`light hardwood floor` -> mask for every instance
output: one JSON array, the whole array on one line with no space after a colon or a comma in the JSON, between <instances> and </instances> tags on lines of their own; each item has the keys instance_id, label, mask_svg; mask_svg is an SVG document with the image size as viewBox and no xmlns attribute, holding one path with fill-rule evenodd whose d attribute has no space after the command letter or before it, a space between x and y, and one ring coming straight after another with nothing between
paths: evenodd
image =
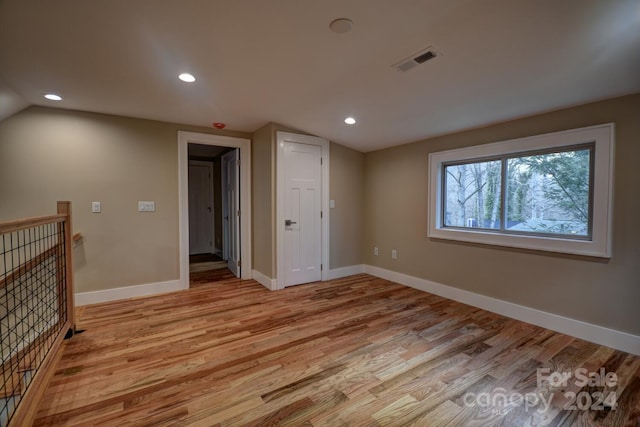
<instances>
[{"instance_id":1,"label":"light hardwood floor","mask_svg":"<svg viewBox=\"0 0 640 427\"><path fill-rule=\"evenodd\" d=\"M67 342L61 362L39 408L36 425L95 425L214 426L218 425L391 426L476 426L578 425L637 426L640 418L640 358L504 317L364 274L329 282L299 286L272 293L253 281L227 280L175 293L83 307L78 310L77 325L86 331ZM592 373L602 369L618 374L616 386L578 386L574 377L566 386L551 387L547 380L537 387L537 368L549 368L549 372L572 372L581 367ZM616 410L562 410L568 392L582 396L580 406L597 393L617 392ZM533 400L555 397L546 412ZM529 399L519 402L518 395Z\"/></svg>"}]
</instances>

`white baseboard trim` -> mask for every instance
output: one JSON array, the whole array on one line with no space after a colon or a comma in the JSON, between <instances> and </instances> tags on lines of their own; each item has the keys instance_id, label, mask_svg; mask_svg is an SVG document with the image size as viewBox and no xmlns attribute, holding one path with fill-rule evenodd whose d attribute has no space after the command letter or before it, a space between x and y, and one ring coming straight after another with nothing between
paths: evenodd
<instances>
[{"instance_id":1,"label":"white baseboard trim","mask_svg":"<svg viewBox=\"0 0 640 427\"><path fill-rule=\"evenodd\" d=\"M364 266L365 273L457 301L512 318L602 345L640 356L640 336L635 335L554 314L464 290L408 275L369 265Z\"/></svg>"},{"instance_id":2,"label":"white baseboard trim","mask_svg":"<svg viewBox=\"0 0 640 427\"><path fill-rule=\"evenodd\" d=\"M104 290L80 293L75 293L75 305L80 306L113 301L135 297L152 295L183 290L189 288L181 284L178 279L169 281L108 289Z\"/></svg>"},{"instance_id":3,"label":"white baseboard trim","mask_svg":"<svg viewBox=\"0 0 640 427\"><path fill-rule=\"evenodd\" d=\"M360 274L365 272L365 265L359 264L360 265L355 265L344 267L329 270L328 275L328 280L338 279L341 278L353 275Z\"/></svg>"},{"instance_id":4,"label":"white baseboard trim","mask_svg":"<svg viewBox=\"0 0 640 427\"><path fill-rule=\"evenodd\" d=\"M277 283L276 279L272 279L260 272L256 270L252 270L252 278L259 283L266 287L267 289L272 290L277 290Z\"/></svg>"}]
</instances>

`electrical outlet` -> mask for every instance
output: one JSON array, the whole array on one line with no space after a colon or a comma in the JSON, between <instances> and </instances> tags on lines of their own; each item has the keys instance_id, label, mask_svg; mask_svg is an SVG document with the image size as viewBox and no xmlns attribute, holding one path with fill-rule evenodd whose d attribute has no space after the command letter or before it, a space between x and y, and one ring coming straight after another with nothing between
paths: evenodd
<instances>
[{"instance_id":1,"label":"electrical outlet","mask_svg":"<svg viewBox=\"0 0 640 427\"><path fill-rule=\"evenodd\" d=\"M397 250L393 249L391 252L391 258L393 259L397 259Z\"/></svg>"},{"instance_id":2,"label":"electrical outlet","mask_svg":"<svg viewBox=\"0 0 640 427\"><path fill-rule=\"evenodd\" d=\"M379 254L379 250L378 247L374 247L373 251L373 255L376 256L380 255Z\"/></svg>"},{"instance_id":3,"label":"electrical outlet","mask_svg":"<svg viewBox=\"0 0 640 427\"><path fill-rule=\"evenodd\" d=\"M92 213L100 213L101 211L101 202L92 202Z\"/></svg>"}]
</instances>

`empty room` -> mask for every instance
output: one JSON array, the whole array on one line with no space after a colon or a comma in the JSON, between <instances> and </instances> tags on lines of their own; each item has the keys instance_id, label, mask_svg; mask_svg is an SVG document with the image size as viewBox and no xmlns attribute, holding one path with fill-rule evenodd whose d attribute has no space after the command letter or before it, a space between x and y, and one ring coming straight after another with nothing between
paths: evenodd
<instances>
[{"instance_id":1,"label":"empty room","mask_svg":"<svg viewBox=\"0 0 640 427\"><path fill-rule=\"evenodd\" d=\"M413 0L209 0L60 1L0 0L0 346L1 352L0 427L29 426L640 426L640 130L640 0Z\"/></svg>"}]
</instances>

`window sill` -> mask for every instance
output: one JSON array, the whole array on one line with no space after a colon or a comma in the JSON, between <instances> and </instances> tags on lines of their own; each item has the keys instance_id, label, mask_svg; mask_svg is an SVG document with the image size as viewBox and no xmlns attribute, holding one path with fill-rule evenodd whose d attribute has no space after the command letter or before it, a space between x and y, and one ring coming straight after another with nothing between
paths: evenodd
<instances>
[{"instance_id":1,"label":"window sill","mask_svg":"<svg viewBox=\"0 0 640 427\"><path fill-rule=\"evenodd\" d=\"M449 240L515 248L538 251L562 253L602 258L611 258L611 251L606 242L600 242L589 240L567 239L569 238L528 235L515 235L486 231L467 229L438 228L429 231L428 236L435 239Z\"/></svg>"}]
</instances>

